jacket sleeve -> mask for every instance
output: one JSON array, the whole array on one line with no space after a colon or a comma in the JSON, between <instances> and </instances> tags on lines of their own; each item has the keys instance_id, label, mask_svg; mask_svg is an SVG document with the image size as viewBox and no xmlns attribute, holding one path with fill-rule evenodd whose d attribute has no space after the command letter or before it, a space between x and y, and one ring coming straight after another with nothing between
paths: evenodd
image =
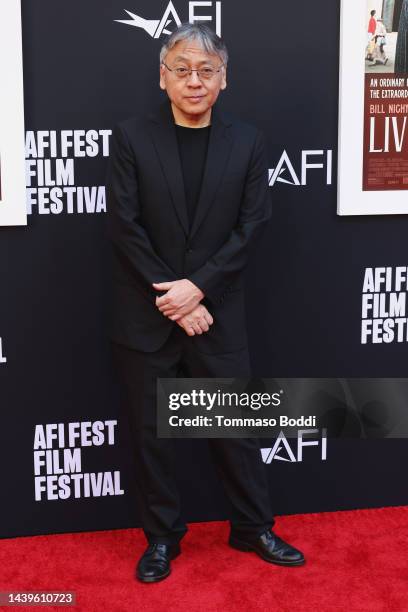
<instances>
[{"instance_id":1,"label":"jacket sleeve","mask_svg":"<svg viewBox=\"0 0 408 612\"><path fill-rule=\"evenodd\" d=\"M248 260L250 250L260 236L271 215L271 205L268 182L265 138L262 132L258 130L253 149L247 175L239 214L238 223L227 240L215 254L199 269L188 275L189 280L201 289L209 300L214 303L219 302L235 280L239 278Z\"/></svg>"},{"instance_id":2,"label":"jacket sleeve","mask_svg":"<svg viewBox=\"0 0 408 612\"><path fill-rule=\"evenodd\" d=\"M112 132L111 149L107 175L107 213L106 224L108 236L120 257L125 258L134 275L135 282L150 300L154 302L157 293L152 286L153 282L176 280L176 275L157 254L152 245L149 237L140 220L140 201L139 201L136 163L125 133L120 126L116 125Z\"/></svg>"}]
</instances>

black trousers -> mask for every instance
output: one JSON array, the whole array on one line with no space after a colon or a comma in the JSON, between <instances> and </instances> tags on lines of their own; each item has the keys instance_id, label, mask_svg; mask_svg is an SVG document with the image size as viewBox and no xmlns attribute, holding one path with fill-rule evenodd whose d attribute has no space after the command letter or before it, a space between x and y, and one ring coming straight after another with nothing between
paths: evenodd
<instances>
[{"instance_id":1,"label":"black trousers","mask_svg":"<svg viewBox=\"0 0 408 612\"><path fill-rule=\"evenodd\" d=\"M176 324L168 339L159 350L150 353L137 351L112 342L113 357L123 388L123 397L132 436L136 467L136 480L140 519L148 543L164 543L171 544L180 540L187 531L187 526L180 520L180 500L175 477L174 444L178 440L158 438L156 434L156 378L174 378L181 374L185 377L237 377L250 378L251 372L247 348L239 351L214 355L205 354L197 351L191 338ZM232 534L249 539L255 538L275 523L270 507L267 475L261 459L259 440L248 438L244 439L208 439L209 448L218 474L231 504L230 528Z\"/></svg>"}]
</instances>

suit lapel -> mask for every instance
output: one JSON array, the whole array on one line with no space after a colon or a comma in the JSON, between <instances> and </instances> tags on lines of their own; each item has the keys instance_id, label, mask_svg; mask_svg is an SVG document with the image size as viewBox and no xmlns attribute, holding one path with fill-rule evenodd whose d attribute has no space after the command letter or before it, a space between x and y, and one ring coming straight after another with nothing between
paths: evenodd
<instances>
[{"instance_id":1,"label":"suit lapel","mask_svg":"<svg viewBox=\"0 0 408 612\"><path fill-rule=\"evenodd\" d=\"M204 169L201 190L191 230L189 228L183 178L177 142L176 131L174 125L174 119L169 99L166 99L160 106L157 112L151 113L149 117L152 123L152 136L171 195L172 199L179 221L182 226L187 237L191 238L198 229L214 199L218 187L221 181L226 164L232 148L232 139L228 127L231 123L215 103L212 108L211 117L211 124L206 161Z\"/></svg>"},{"instance_id":2,"label":"suit lapel","mask_svg":"<svg viewBox=\"0 0 408 612\"><path fill-rule=\"evenodd\" d=\"M232 147L232 138L228 127L230 123L215 103L212 108L211 119L211 126L208 144L208 149L199 198L190 233L190 240L198 229L205 217L215 197L218 188L222 180L224 172Z\"/></svg>"},{"instance_id":3,"label":"suit lapel","mask_svg":"<svg viewBox=\"0 0 408 612\"><path fill-rule=\"evenodd\" d=\"M169 100L165 100L160 106L158 111L150 114L152 129L151 133L153 140L171 195L174 206L179 220L187 236L188 234L188 219L182 171L180 161L173 115Z\"/></svg>"}]
</instances>

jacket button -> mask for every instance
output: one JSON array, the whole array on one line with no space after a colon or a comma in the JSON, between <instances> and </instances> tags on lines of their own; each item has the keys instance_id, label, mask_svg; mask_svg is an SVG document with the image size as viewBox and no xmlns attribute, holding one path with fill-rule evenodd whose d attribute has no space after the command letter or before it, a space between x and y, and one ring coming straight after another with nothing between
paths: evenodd
<instances>
[{"instance_id":1,"label":"jacket button","mask_svg":"<svg viewBox=\"0 0 408 612\"><path fill-rule=\"evenodd\" d=\"M188 253L192 253L193 251L193 249L189 248L187 248L186 252Z\"/></svg>"}]
</instances>

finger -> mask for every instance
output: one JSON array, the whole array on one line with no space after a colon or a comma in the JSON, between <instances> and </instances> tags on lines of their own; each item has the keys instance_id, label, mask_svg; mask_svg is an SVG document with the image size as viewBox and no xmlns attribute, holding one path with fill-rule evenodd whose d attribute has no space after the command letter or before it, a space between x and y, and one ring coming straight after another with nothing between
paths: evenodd
<instances>
[{"instance_id":1,"label":"finger","mask_svg":"<svg viewBox=\"0 0 408 612\"><path fill-rule=\"evenodd\" d=\"M178 308L172 304L165 304L167 305L160 306L157 308L161 311L160 312L171 314L176 314L176 313L178 310Z\"/></svg>"},{"instance_id":2,"label":"finger","mask_svg":"<svg viewBox=\"0 0 408 612\"><path fill-rule=\"evenodd\" d=\"M174 314L176 315L169 316L169 320L170 319L174 321L177 321L182 318L182 315L178 314Z\"/></svg>"},{"instance_id":3,"label":"finger","mask_svg":"<svg viewBox=\"0 0 408 612\"><path fill-rule=\"evenodd\" d=\"M195 335L195 331L194 331L193 327L187 327L186 331L189 336L193 336Z\"/></svg>"},{"instance_id":4,"label":"finger","mask_svg":"<svg viewBox=\"0 0 408 612\"><path fill-rule=\"evenodd\" d=\"M196 321L194 324L194 331L199 335L203 334L202 333L202 330L200 326Z\"/></svg>"},{"instance_id":5,"label":"finger","mask_svg":"<svg viewBox=\"0 0 408 612\"><path fill-rule=\"evenodd\" d=\"M211 325L212 321L212 318L209 312L208 311L204 311L202 315L202 320L205 320L208 325Z\"/></svg>"},{"instance_id":6,"label":"finger","mask_svg":"<svg viewBox=\"0 0 408 612\"><path fill-rule=\"evenodd\" d=\"M168 290L173 286L173 282L163 282L159 283L152 283L152 285L155 289L159 290L163 290L167 291Z\"/></svg>"},{"instance_id":7,"label":"finger","mask_svg":"<svg viewBox=\"0 0 408 612\"><path fill-rule=\"evenodd\" d=\"M172 317L170 316L178 315L182 317L188 314L188 310L186 313L186 309L182 308L172 307L167 306L167 308L162 310L163 309L159 309L161 312L167 316Z\"/></svg>"},{"instance_id":8,"label":"finger","mask_svg":"<svg viewBox=\"0 0 408 612\"><path fill-rule=\"evenodd\" d=\"M199 325L202 330L202 331L206 331L206 327L208 331L208 324L203 314L202 316L198 317L197 318L195 322Z\"/></svg>"},{"instance_id":9,"label":"finger","mask_svg":"<svg viewBox=\"0 0 408 612\"><path fill-rule=\"evenodd\" d=\"M162 296L156 298L156 305L159 307L161 307L171 302L171 298L166 294Z\"/></svg>"},{"instance_id":10,"label":"finger","mask_svg":"<svg viewBox=\"0 0 408 612\"><path fill-rule=\"evenodd\" d=\"M209 325L208 325L206 320L205 319L201 319L203 320L200 320L199 324L203 332L207 332L209 329Z\"/></svg>"},{"instance_id":11,"label":"finger","mask_svg":"<svg viewBox=\"0 0 408 612\"><path fill-rule=\"evenodd\" d=\"M208 324L211 325L213 324L213 318L211 314L207 312L206 314L205 312L205 318Z\"/></svg>"},{"instance_id":12,"label":"finger","mask_svg":"<svg viewBox=\"0 0 408 612\"><path fill-rule=\"evenodd\" d=\"M176 308L164 307L166 308L158 309L166 316L168 316L178 314L177 310Z\"/></svg>"}]
</instances>

